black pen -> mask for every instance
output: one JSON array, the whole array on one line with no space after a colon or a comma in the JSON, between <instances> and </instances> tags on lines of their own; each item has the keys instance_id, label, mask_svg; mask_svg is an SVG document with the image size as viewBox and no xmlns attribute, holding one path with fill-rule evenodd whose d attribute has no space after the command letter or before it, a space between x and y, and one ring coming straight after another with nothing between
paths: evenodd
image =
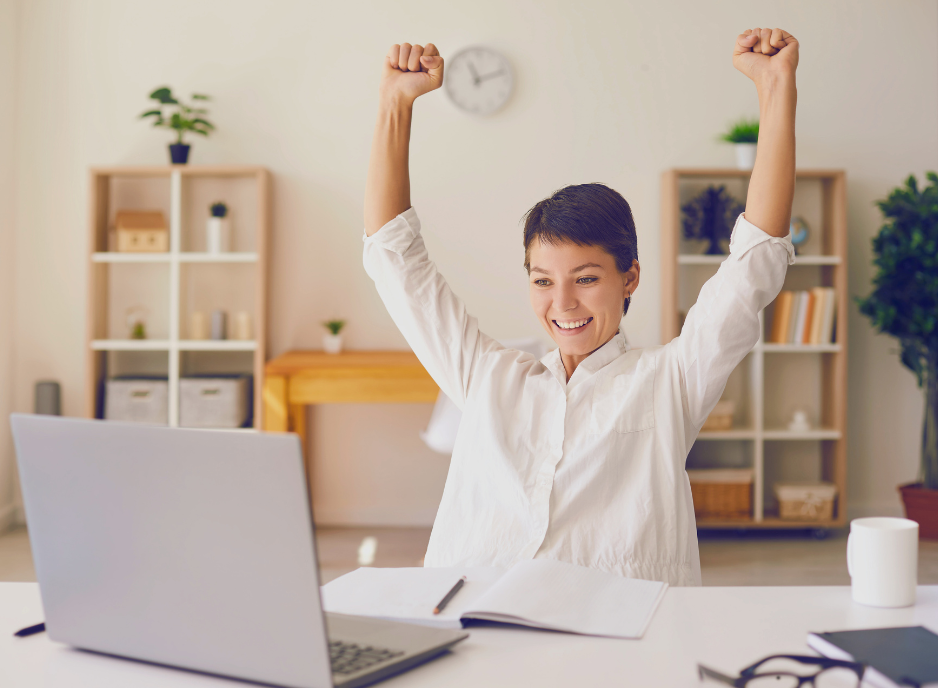
<instances>
[{"instance_id":1,"label":"black pen","mask_svg":"<svg viewBox=\"0 0 938 688\"><path fill-rule=\"evenodd\" d=\"M13 634L16 637L25 637L45 631L45 626L44 622L21 629Z\"/></svg>"},{"instance_id":2,"label":"black pen","mask_svg":"<svg viewBox=\"0 0 938 688\"><path fill-rule=\"evenodd\" d=\"M438 605L434 608L433 613L435 615L440 613L451 600L464 584L466 581L466 577L462 576L449 592L445 596Z\"/></svg>"}]
</instances>

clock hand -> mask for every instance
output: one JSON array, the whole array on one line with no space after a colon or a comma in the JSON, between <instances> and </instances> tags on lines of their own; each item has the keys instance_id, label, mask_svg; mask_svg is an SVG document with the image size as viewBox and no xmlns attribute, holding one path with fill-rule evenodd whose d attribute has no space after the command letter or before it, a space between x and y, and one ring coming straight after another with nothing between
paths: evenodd
<instances>
[{"instance_id":1,"label":"clock hand","mask_svg":"<svg viewBox=\"0 0 938 688\"><path fill-rule=\"evenodd\" d=\"M478 78L478 83L500 75L504 74L504 71L500 69L498 71L483 75Z\"/></svg>"},{"instance_id":2,"label":"clock hand","mask_svg":"<svg viewBox=\"0 0 938 688\"><path fill-rule=\"evenodd\" d=\"M480 82L480 78L471 62L467 62L468 67L473 77L474 85L478 86Z\"/></svg>"}]
</instances>

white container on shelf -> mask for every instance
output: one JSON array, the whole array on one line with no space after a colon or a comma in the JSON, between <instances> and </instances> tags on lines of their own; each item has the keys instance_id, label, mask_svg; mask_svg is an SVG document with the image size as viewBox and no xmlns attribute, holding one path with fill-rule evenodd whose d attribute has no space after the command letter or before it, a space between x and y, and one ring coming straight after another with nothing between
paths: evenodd
<instances>
[{"instance_id":1,"label":"white container on shelf","mask_svg":"<svg viewBox=\"0 0 938 688\"><path fill-rule=\"evenodd\" d=\"M323 348L326 353L333 354L338 354L341 352L343 343L341 334L334 335L330 333L323 336Z\"/></svg>"},{"instance_id":2,"label":"white container on shelf","mask_svg":"<svg viewBox=\"0 0 938 688\"><path fill-rule=\"evenodd\" d=\"M206 251L213 254L230 252L231 248L231 230L228 218L211 217L207 220L206 233Z\"/></svg>"},{"instance_id":3,"label":"white container on shelf","mask_svg":"<svg viewBox=\"0 0 938 688\"><path fill-rule=\"evenodd\" d=\"M753 169L756 157L757 143L735 143L734 146L737 164L737 168L743 170L749 170Z\"/></svg>"},{"instance_id":4,"label":"white container on shelf","mask_svg":"<svg viewBox=\"0 0 938 688\"><path fill-rule=\"evenodd\" d=\"M169 412L168 395L168 381L155 379L113 379L106 381L104 418L109 420L159 425L167 425Z\"/></svg>"},{"instance_id":5,"label":"white container on shelf","mask_svg":"<svg viewBox=\"0 0 938 688\"><path fill-rule=\"evenodd\" d=\"M179 383L179 427L206 428L239 428L247 421L249 407L247 377L231 377L229 378L180 378Z\"/></svg>"},{"instance_id":6,"label":"white container on shelf","mask_svg":"<svg viewBox=\"0 0 938 688\"><path fill-rule=\"evenodd\" d=\"M250 313L245 311L240 311L235 313L233 324L233 334L232 339L242 341L250 341L253 337L253 331L252 318Z\"/></svg>"},{"instance_id":7,"label":"white container on shelf","mask_svg":"<svg viewBox=\"0 0 938 688\"><path fill-rule=\"evenodd\" d=\"M190 318L189 339L194 340L208 340L210 337L210 330L208 318L205 312L195 311L190 314Z\"/></svg>"}]
</instances>

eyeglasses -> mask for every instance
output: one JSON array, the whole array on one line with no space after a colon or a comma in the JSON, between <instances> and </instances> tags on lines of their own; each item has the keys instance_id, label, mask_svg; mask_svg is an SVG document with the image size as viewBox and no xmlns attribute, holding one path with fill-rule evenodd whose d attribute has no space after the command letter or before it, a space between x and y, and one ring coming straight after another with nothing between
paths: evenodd
<instances>
[{"instance_id":1,"label":"eyeglasses","mask_svg":"<svg viewBox=\"0 0 938 688\"><path fill-rule=\"evenodd\" d=\"M765 658L754 664L741 670L738 678L732 678L698 663L698 671L700 680L710 679L738 688L800 688L804 686L814 686L814 688L859 688L866 667L864 664L820 657L789 655L774 655Z\"/></svg>"}]
</instances>

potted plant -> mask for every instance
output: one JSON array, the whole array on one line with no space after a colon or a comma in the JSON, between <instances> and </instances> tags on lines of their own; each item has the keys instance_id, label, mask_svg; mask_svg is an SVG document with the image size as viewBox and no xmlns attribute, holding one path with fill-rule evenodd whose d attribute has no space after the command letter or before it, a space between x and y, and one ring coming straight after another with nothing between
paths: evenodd
<instances>
[{"instance_id":1,"label":"potted plant","mask_svg":"<svg viewBox=\"0 0 938 688\"><path fill-rule=\"evenodd\" d=\"M720 255L726 253L721 244L722 241L729 241L737 217L744 210L745 206L728 193L724 185L716 186L711 185L682 206L684 235L687 240L708 240L707 255Z\"/></svg>"},{"instance_id":2,"label":"potted plant","mask_svg":"<svg viewBox=\"0 0 938 688\"><path fill-rule=\"evenodd\" d=\"M229 222L227 218L228 209L225 203L218 201L210 205L210 217L208 218L206 230L206 248L207 252L216 254L230 251L230 231Z\"/></svg>"},{"instance_id":3,"label":"potted plant","mask_svg":"<svg viewBox=\"0 0 938 688\"><path fill-rule=\"evenodd\" d=\"M920 537L938 540L938 174L928 171L929 185L920 190L915 177L910 175L904 186L894 189L886 199L877 203L887 220L873 241L874 261L877 271L873 281L874 290L868 297L858 299L860 312L869 317L877 331L896 337L899 341L901 362L913 372L925 393L925 413L922 437L920 482L899 486L907 517L919 523Z\"/></svg>"},{"instance_id":4,"label":"potted plant","mask_svg":"<svg viewBox=\"0 0 938 688\"><path fill-rule=\"evenodd\" d=\"M759 122L757 118L751 120L743 118L731 126L729 130L721 136L721 140L734 144L738 169L751 170L754 166L755 161L759 129Z\"/></svg>"},{"instance_id":5,"label":"potted plant","mask_svg":"<svg viewBox=\"0 0 938 688\"><path fill-rule=\"evenodd\" d=\"M329 332L323 336L323 348L327 353L334 354L340 353L342 349L342 337L340 333L347 321L334 319L322 323Z\"/></svg>"},{"instance_id":6,"label":"potted plant","mask_svg":"<svg viewBox=\"0 0 938 688\"><path fill-rule=\"evenodd\" d=\"M177 142L169 145L170 156L172 164L185 164L188 160L190 145L184 143L183 137L185 132L189 131L206 137L215 127L203 117L209 111L200 107L186 105L175 98L169 87L162 87L155 90L150 94L150 98L158 102L159 106L140 115L141 119L153 116L153 126L169 128L177 132ZM192 101L206 101L210 100L209 96L201 94L192 94ZM164 109L169 105L171 112L164 114Z\"/></svg>"}]
</instances>

